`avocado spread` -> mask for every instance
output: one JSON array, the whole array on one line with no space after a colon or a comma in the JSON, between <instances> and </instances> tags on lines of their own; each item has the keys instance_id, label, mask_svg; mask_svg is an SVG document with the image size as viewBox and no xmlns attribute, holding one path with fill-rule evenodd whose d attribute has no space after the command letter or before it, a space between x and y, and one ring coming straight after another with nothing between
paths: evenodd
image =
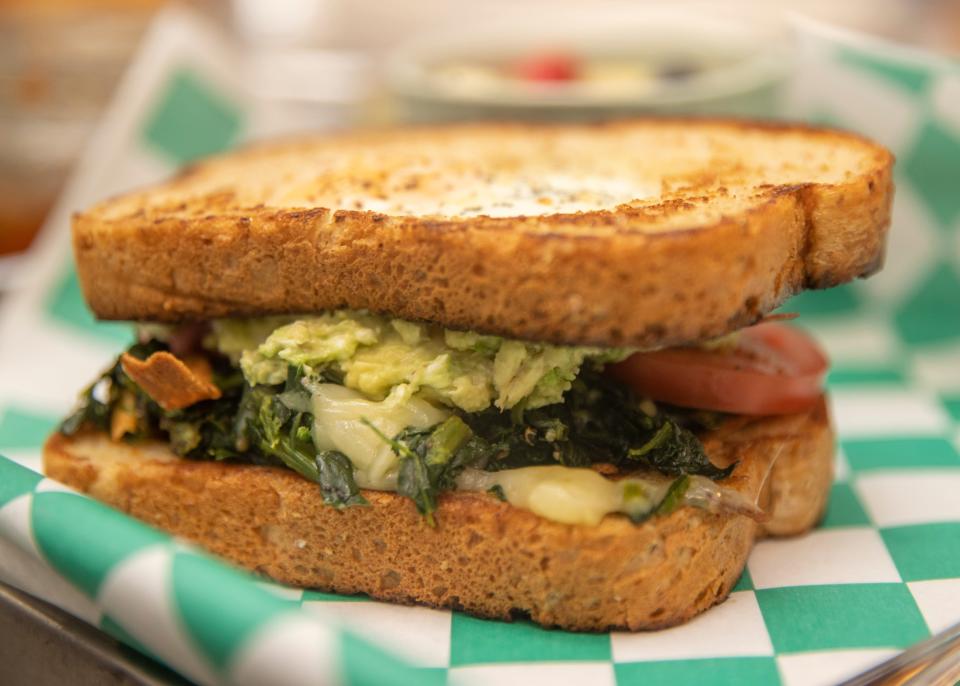
<instances>
[{"instance_id":1,"label":"avocado spread","mask_svg":"<svg viewBox=\"0 0 960 686\"><path fill-rule=\"evenodd\" d=\"M323 367L341 376L343 385L374 399L383 399L402 386L405 397L416 394L431 402L475 413L494 405L504 411L520 404L530 409L560 402L586 360L603 363L622 359L629 352L625 350L529 343L383 317L363 312L343 311L284 322L280 320L221 320L214 322L209 345L238 361L245 377L251 385L283 383L290 367L301 367L309 374Z\"/></svg>"}]
</instances>

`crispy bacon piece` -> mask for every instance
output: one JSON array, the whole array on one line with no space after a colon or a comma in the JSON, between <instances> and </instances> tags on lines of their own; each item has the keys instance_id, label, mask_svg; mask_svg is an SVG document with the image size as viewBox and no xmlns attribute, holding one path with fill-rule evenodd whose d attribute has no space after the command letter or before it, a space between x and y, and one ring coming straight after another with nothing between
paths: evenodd
<instances>
[{"instance_id":1,"label":"crispy bacon piece","mask_svg":"<svg viewBox=\"0 0 960 686\"><path fill-rule=\"evenodd\" d=\"M191 356L182 360L168 352L161 351L152 354L145 360L140 360L126 353L121 356L121 364L124 371L139 387L166 411L182 409L203 400L220 398L221 392L212 381L212 371L209 363L205 358L198 356Z\"/></svg>"}]
</instances>

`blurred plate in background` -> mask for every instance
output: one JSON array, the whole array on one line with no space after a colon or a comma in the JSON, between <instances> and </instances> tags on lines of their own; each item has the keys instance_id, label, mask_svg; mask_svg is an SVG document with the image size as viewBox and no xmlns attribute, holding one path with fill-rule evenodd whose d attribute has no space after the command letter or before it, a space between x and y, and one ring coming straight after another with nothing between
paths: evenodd
<instances>
[{"instance_id":1,"label":"blurred plate in background","mask_svg":"<svg viewBox=\"0 0 960 686\"><path fill-rule=\"evenodd\" d=\"M424 33L401 46L387 60L387 85L399 101L402 117L417 121L488 118L526 118L591 119L648 112L766 115L775 112L780 86L791 71L792 43L786 25L761 13L733 14L707 9L699 12L681 11L662 6L569 9L552 14L546 22L541 12L512 12L486 24Z\"/></svg>"}]
</instances>

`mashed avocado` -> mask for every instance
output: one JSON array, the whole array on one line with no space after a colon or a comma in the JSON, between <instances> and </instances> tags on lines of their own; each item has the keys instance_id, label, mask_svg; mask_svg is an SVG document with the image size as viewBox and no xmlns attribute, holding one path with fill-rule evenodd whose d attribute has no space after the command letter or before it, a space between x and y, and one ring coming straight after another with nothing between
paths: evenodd
<instances>
[{"instance_id":1,"label":"mashed avocado","mask_svg":"<svg viewBox=\"0 0 960 686\"><path fill-rule=\"evenodd\" d=\"M297 319L272 318L216 321L208 344L239 363L245 377L250 384L280 384L286 379L289 366L302 366L310 372L326 372L342 378L343 385L379 400L396 391L403 395L416 394L430 401L475 413L493 405L505 410L523 403L528 410L560 402L586 359L606 362L622 358L628 351L522 342L383 317L363 312L345 310Z\"/></svg>"},{"instance_id":2,"label":"mashed avocado","mask_svg":"<svg viewBox=\"0 0 960 686\"><path fill-rule=\"evenodd\" d=\"M264 317L249 319L229 319L215 320L211 322L212 333L205 341L205 345L209 348L216 349L222 354L230 358L234 363L238 363L244 351L256 349L273 331L282 326L294 320L289 317Z\"/></svg>"}]
</instances>

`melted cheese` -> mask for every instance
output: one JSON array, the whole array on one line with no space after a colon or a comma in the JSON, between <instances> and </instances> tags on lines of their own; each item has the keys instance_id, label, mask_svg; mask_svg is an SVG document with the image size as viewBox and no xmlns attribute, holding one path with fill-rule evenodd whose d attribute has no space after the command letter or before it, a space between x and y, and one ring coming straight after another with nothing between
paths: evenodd
<instances>
[{"instance_id":1,"label":"melted cheese","mask_svg":"<svg viewBox=\"0 0 960 686\"><path fill-rule=\"evenodd\" d=\"M562 523L596 525L609 513L645 514L663 499L671 481L667 478L630 478L613 481L590 469L565 467L557 465L519 468L495 472L466 470L457 481L458 488L465 490L487 490L495 486L500 486L507 501L512 505L529 510L545 518Z\"/></svg>"},{"instance_id":2,"label":"melted cheese","mask_svg":"<svg viewBox=\"0 0 960 686\"><path fill-rule=\"evenodd\" d=\"M444 420L450 413L418 398L409 398L392 395L381 401L372 401L355 391L336 384L320 384L311 387L314 418L314 441L318 450L338 450L348 457L354 466L356 483L362 488L382 490L396 490L398 458L387 443L362 420L368 421L384 435L392 438L406 428L427 428Z\"/></svg>"},{"instance_id":3,"label":"melted cheese","mask_svg":"<svg viewBox=\"0 0 960 686\"><path fill-rule=\"evenodd\" d=\"M500 488L507 502L551 520L567 524L597 525L607 514L620 513L638 517L650 513L663 499L674 479L656 474L636 475L613 481L590 469L553 465L518 468L495 472L467 469L457 479L459 490L486 491L496 486ZM385 436L392 438L407 428L423 429L436 425L448 417L450 412L407 393L395 392L382 401L371 401L357 391L335 384L310 385L314 418L314 442L319 450L338 450L353 463L356 483L362 488L396 491L400 459L385 440L364 422L368 422ZM711 511L732 511L756 518L764 514L742 494L700 476L692 476L681 502Z\"/></svg>"}]
</instances>

